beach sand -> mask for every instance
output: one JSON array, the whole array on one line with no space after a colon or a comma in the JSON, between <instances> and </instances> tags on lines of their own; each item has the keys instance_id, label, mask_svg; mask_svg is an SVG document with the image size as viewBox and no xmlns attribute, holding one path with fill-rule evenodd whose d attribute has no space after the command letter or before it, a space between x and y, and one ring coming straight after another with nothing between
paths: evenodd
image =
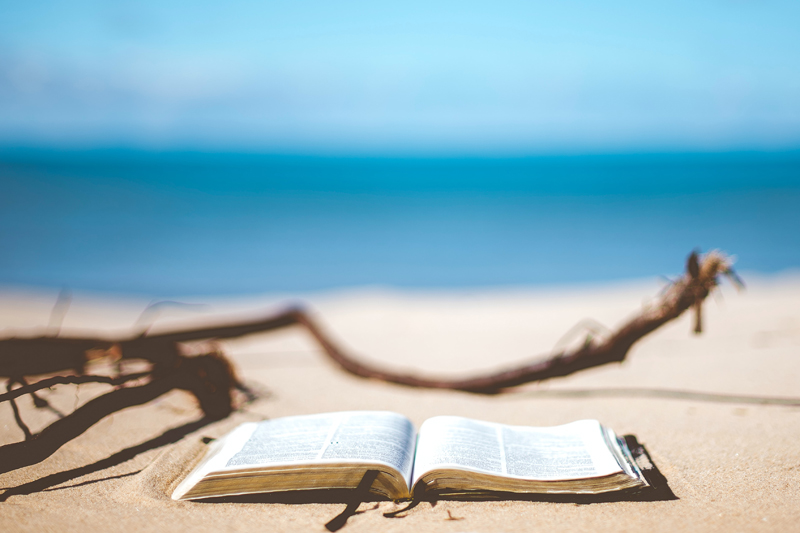
<instances>
[{"instance_id":1,"label":"beach sand","mask_svg":"<svg viewBox=\"0 0 800 533\"><path fill-rule=\"evenodd\" d=\"M748 278L748 289L740 294L726 286L721 299L710 298L705 307L705 333L693 336L689 314L655 332L633 347L627 361L489 397L456 392L417 390L351 377L330 362L299 327L223 343L242 377L262 391L263 398L221 421L200 427L190 425L202 415L189 394L176 391L147 404L115 413L66 445L44 462L0 476L0 530L13 531L195 530L200 531L325 531L325 524L345 509L345 503L282 504L172 502L172 490L204 453L203 437L220 437L242 422L325 411L383 409L401 412L418 425L434 415L457 415L510 424L546 426L594 417L623 435L633 435L643 444L676 498L657 501L615 501L599 503L536 501L454 502L422 503L393 519L382 514L403 507L392 502L363 503L342 531L714 531L798 531L800 522L800 402L780 406L738 396L800 398L800 277ZM567 331L586 317L612 327L618 324L659 292L659 283L639 281L612 285L465 291L398 291L366 289L302 296L325 328L349 350L363 360L393 368L444 376L467 376L548 355ZM78 294L62 326L66 333L93 329L117 335L129 331L146 301ZM0 325L18 331L47 324L55 293L5 289L0 300ZM156 324L161 328L279 309L289 299L273 297L212 301L203 310L176 310ZM109 387L84 385L56 387L46 395L55 407L68 412ZM1 443L22 440L9 404L0 405ZM51 412L35 410L27 397L20 402L23 415L35 431L56 418ZM684 396L676 390L706 394Z\"/></svg>"}]
</instances>

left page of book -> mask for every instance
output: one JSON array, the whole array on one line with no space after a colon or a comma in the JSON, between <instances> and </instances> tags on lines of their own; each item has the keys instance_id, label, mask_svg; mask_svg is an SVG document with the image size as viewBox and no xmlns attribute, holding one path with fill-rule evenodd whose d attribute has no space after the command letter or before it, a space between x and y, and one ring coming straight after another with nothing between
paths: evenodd
<instances>
[{"instance_id":1,"label":"left page of book","mask_svg":"<svg viewBox=\"0 0 800 533\"><path fill-rule=\"evenodd\" d=\"M301 469L305 464L324 468L328 465L366 464L385 465L400 473L408 487L412 471L416 432L410 421L400 414L384 411L355 411L288 417L241 425L217 443L204 460L181 484L172 496L178 500L198 482L207 477L239 475L282 467Z\"/></svg>"}]
</instances>

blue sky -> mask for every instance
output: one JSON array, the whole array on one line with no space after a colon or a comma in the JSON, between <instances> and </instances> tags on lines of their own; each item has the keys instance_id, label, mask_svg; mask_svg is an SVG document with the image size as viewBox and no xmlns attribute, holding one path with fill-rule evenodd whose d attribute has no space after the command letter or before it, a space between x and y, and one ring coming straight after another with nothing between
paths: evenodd
<instances>
[{"instance_id":1,"label":"blue sky","mask_svg":"<svg viewBox=\"0 0 800 533\"><path fill-rule=\"evenodd\" d=\"M465 154L469 155L673 151L780 150L800 148L800 3L779 1L607 2L274 2L88 2L3 2L0 20L0 145L72 148L123 146L139 148L334 154Z\"/></svg>"}]
</instances>

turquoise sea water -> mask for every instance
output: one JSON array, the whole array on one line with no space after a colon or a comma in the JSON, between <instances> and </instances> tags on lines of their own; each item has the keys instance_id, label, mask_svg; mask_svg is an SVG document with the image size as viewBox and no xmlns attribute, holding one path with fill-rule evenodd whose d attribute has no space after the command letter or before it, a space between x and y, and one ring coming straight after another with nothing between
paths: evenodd
<instances>
[{"instance_id":1,"label":"turquoise sea water","mask_svg":"<svg viewBox=\"0 0 800 533\"><path fill-rule=\"evenodd\" d=\"M738 255L740 269L769 273L800 267L800 152L761 153L574 156L482 159L333 158L175 152L167 153L127 151L62 152L6 150L0 154L0 284L61 287L165 296L300 291L378 284L401 287L472 287L600 281L678 273L692 248L719 248Z\"/></svg>"}]
</instances>

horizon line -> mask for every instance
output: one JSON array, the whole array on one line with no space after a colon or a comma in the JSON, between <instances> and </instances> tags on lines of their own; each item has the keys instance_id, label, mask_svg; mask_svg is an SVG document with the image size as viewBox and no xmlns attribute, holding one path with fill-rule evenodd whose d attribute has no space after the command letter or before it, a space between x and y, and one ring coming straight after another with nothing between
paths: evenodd
<instances>
[{"instance_id":1,"label":"horizon line","mask_svg":"<svg viewBox=\"0 0 800 533\"><path fill-rule=\"evenodd\" d=\"M170 146L161 147L129 144L71 146L43 144L5 144L0 141L0 158L37 155L70 156L142 155L157 156L244 156L283 159L356 160L428 160L432 161L459 160L525 160L544 159L638 157L769 156L800 157L800 145L784 147L764 148L721 148L717 149L655 148L604 150L565 149L561 150L511 150L507 151L489 150L443 150L437 151L387 150L279 150L266 148L228 147Z\"/></svg>"}]
</instances>

